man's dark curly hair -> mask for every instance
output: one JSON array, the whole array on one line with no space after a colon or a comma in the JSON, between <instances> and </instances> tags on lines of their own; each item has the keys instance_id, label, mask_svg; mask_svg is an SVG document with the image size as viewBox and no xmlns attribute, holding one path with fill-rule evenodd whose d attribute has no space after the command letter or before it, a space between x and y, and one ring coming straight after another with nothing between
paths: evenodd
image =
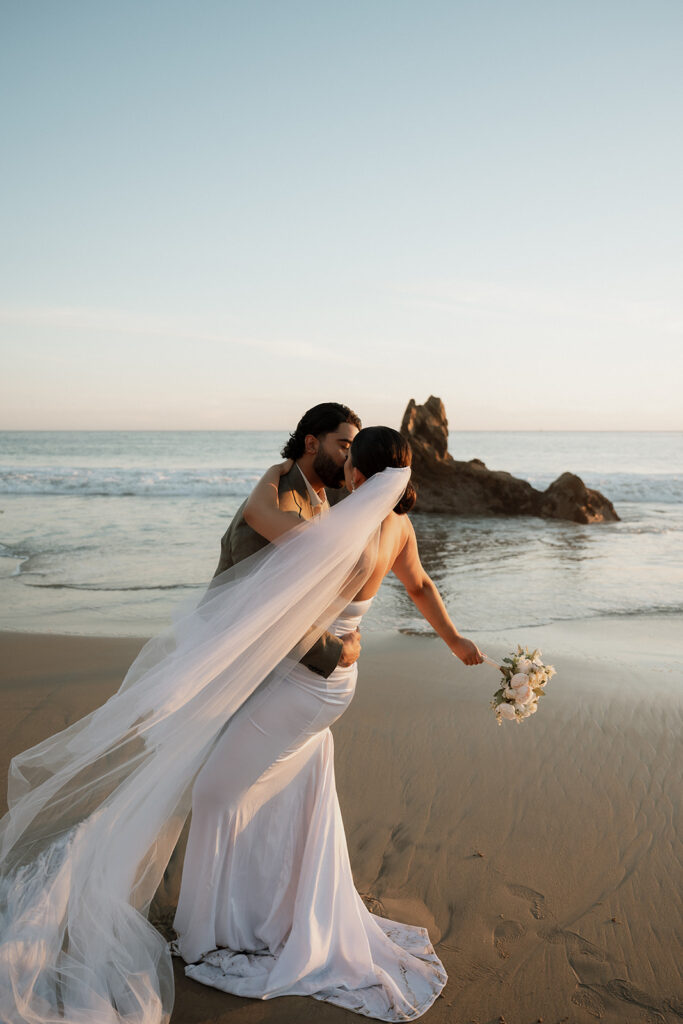
<instances>
[{"instance_id":1,"label":"man's dark curly hair","mask_svg":"<svg viewBox=\"0 0 683 1024\"><path fill-rule=\"evenodd\" d=\"M295 460L301 457L305 451L305 437L310 434L319 438L336 430L342 422L347 422L353 424L360 430L362 426L360 418L345 405L333 402L319 404L308 410L303 416L281 451L283 458L289 458Z\"/></svg>"}]
</instances>

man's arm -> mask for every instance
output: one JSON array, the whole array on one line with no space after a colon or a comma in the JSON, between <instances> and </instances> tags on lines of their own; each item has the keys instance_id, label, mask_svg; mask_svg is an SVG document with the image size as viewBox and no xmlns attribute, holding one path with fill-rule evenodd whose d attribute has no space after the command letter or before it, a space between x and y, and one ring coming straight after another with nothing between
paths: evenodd
<instances>
[{"instance_id":1,"label":"man's arm","mask_svg":"<svg viewBox=\"0 0 683 1024\"><path fill-rule=\"evenodd\" d=\"M353 664L359 657L361 648L360 631L356 630L340 638L329 632L324 633L299 661L310 669L326 679L337 666L347 667Z\"/></svg>"},{"instance_id":2,"label":"man's arm","mask_svg":"<svg viewBox=\"0 0 683 1024\"><path fill-rule=\"evenodd\" d=\"M300 662L312 671L326 678L331 674L338 665L342 654L343 647L342 640L331 633L325 631L300 660Z\"/></svg>"}]
</instances>

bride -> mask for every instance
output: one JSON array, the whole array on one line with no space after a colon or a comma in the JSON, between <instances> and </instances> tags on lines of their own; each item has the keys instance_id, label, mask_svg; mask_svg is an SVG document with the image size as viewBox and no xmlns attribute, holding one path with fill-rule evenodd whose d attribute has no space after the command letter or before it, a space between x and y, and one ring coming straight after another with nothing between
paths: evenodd
<instances>
[{"instance_id":1,"label":"bride","mask_svg":"<svg viewBox=\"0 0 683 1024\"><path fill-rule=\"evenodd\" d=\"M268 470L249 503L252 526L276 542L223 575L194 611L178 618L171 630L144 647L117 693L99 710L14 759L10 771L9 812L0 825L0 926L0 1019L9 1023L158 1024L169 1020L173 999L173 978L167 945L147 920L148 908L191 805L193 814L175 923L178 938L172 947L186 961L188 976L225 991L262 998L305 993L381 1020L410 1020L426 1012L447 978L425 931L370 915L354 888L334 782L331 725L353 698L357 667L337 668L326 680L298 663L301 656L326 629L343 636L358 625L386 573L393 570L429 623L466 665L482 661L477 646L457 633L434 585L421 567L412 525L404 514L415 500L409 484L410 448L397 432L379 426L358 433L346 465L347 486L355 492L321 520L297 524L277 507L275 481L286 466Z\"/></svg>"}]
</instances>

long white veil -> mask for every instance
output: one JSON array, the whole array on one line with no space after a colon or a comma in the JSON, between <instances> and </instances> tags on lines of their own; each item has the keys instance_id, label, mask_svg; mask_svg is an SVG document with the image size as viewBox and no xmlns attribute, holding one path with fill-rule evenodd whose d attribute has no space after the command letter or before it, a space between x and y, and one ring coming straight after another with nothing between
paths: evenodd
<instances>
[{"instance_id":1,"label":"long white veil","mask_svg":"<svg viewBox=\"0 0 683 1024\"><path fill-rule=\"evenodd\" d=\"M263 680L273 673L284 676L360 589L374 565L379 526L407 487L409 469L388 469L372 478L320 520L301 524L281 539L218 578L196 607L141 650L117 693L93 713L12 760L8 791L9 812L0 823L0 1019L5 1024L157 1024L168 1021L173 1003L173 974L166 942L147 920L148 910L190 808L192 783L228 719Z\"/></svg>"}]
</instances>

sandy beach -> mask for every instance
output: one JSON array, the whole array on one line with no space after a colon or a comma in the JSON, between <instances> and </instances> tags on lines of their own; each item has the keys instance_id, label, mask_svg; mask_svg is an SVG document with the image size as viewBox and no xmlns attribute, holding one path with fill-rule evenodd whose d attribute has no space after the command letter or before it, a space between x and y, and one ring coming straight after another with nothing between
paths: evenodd
<instances>
[{"instance_id":1,"label":"sandy beach","mask_svg":"<svg viewBox=\"0 0 683 1024\"><path fill-rule=\"evenodd\" d=\"M334 728L337 782L356 885L373 911L398 920L427 926L450 981L424 1020L454 1024L516 1024L605 1021L615 1024L673 1024L683 1017L681 971L681 846L676 834L681 797L682 617L600 619L530 628L521 635L475 635L476 641L494 657L502 657L518 640L540 646L559 671L535 718L498 728L487 704L498 677L492 668L465 669L435 638L369 633L365 638L357 694L349 710ZM143 640L1 633L0 683L4 713L0 724L3 780L11 757L87 713L115 691ZM187 980L176 960L177 993L172 1023L359 1020L354 1014L310 999L286 998L261 1003L232 997ZM183 850L176 850L153 911L162 928L171 915Z\"/></svg>"}]
</instances>

